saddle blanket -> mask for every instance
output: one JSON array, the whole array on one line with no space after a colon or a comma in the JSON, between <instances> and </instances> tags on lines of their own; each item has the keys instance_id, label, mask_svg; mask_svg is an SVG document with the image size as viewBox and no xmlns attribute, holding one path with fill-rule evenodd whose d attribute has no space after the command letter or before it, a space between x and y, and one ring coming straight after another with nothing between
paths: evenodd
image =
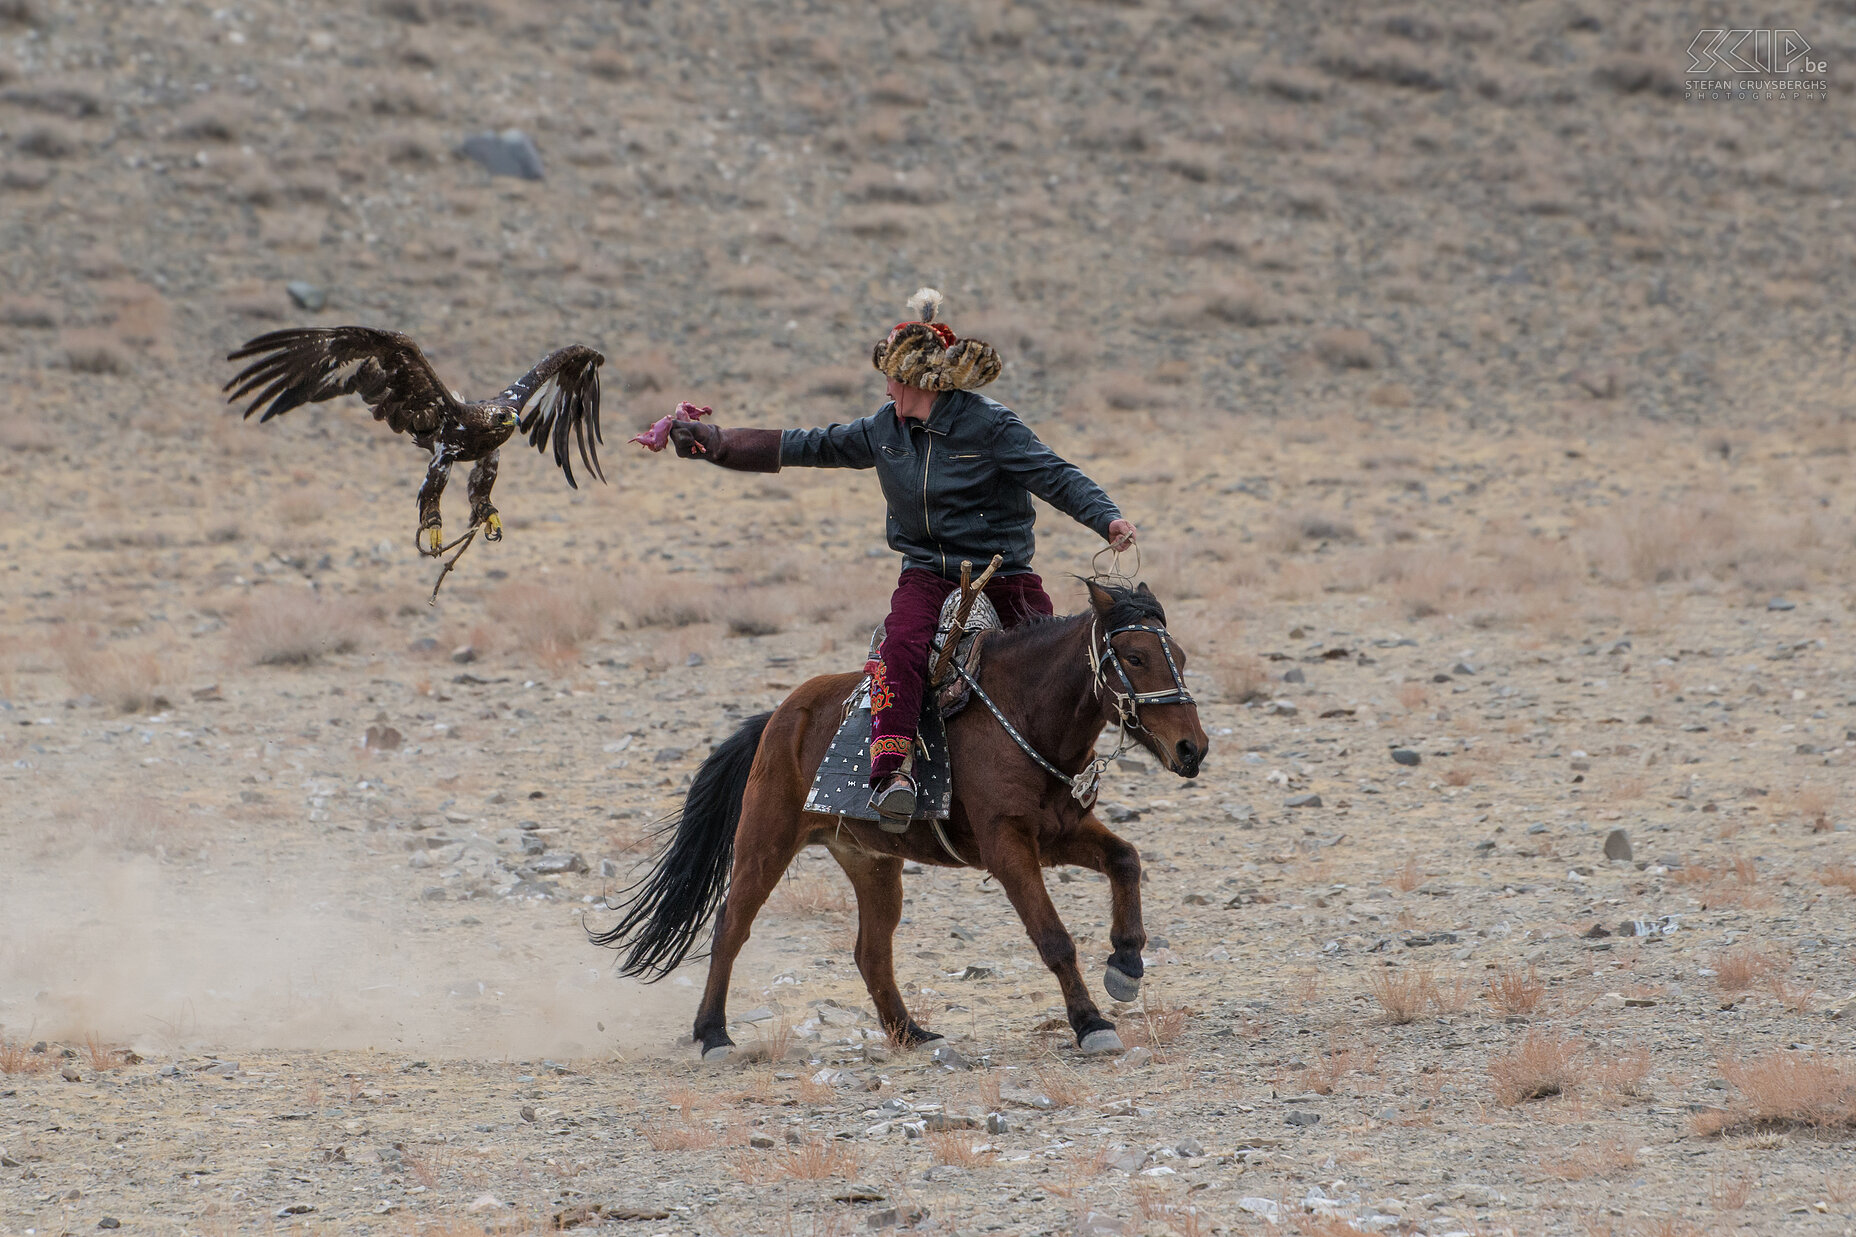
<instances>
[{"instance_id":1,"label":"saddle blanket","mask_svg":"<svg viewBox=\"0 0 1856 1237\"><path fill-rule=\"evenodd\" d=\"M871 715L868 677L860 685L810 788L803 811L874 822L879 816L870 805L870 767ZM918 788L916 819L947 820L950 814L952 782L945 726L933 692L925 692L912 769Z\"/></svg>"}]
</instances>

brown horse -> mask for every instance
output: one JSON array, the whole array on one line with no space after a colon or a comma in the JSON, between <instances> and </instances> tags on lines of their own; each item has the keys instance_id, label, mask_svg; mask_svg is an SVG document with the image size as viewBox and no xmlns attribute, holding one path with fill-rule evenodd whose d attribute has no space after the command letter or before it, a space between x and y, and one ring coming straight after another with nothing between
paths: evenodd
<instances>
[{"instance_id":1,"label":"brown horse","mask_svg":"<svg viewBox=\"0 0 1856 1237\"><path fill-rule=\"evenodd\" d=\"M674 833L653 871L631 889L620 924L591 940L626 950L622 973L662 978L683 961L719 905L709 975L692 1033L706 1060L721 1060L732 1050L724 1007L732 968L759 910L801 848L817 843L829 849L855 887L859 918L855 958L885 1030L898 1044L913 1046L939 1037L910 1018L893 973L892 938L901 917L903 861L984 868L999 882L1061 987L1070 1024L1084 1052L1119 1052L1121 1042L1084 987L1073 942L1045 889L1041 867L1074 864L1104 873L1111 883L1112 949L1103 983L1116 1000L1133 1000L1143 975L1139 853L1092 815L1096 740L1110 720L1180 777L1196 777L1209 743L1182 677L1185 655L1165 629L1164 611L1145 585L1130 589L1089 582L1090 610L1064 618L1033 621L989 636L972 703L947 723L954 797L945 833L958 864L923 820L898 836L869 823L802 811L816 769L825 756L859 675L818 676L797 688L774 712L751 718L707 758L692 781L682 810L665 828Z\"/></svg>"}]
</instances>

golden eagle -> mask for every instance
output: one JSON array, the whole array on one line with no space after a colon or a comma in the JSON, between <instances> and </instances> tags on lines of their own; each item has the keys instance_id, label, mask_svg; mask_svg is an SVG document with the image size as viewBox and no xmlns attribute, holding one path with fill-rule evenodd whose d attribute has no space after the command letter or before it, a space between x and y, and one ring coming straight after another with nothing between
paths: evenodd
<instances>
[{"instance_id":1,"label":"golden eagle","mask_svg":"<svg viewBox=\"0 0 1856 1237\"><path fill-rule=\"evenodd\" d=\"M256 393L244 417L264 406L261 423L304 404L355 393L396 433L404 433L432 456L418 497L420 552L435 556L444 550L439 500L454 462L474 461L468 481L472 534L482 526L489 541L501 540L501 522L489 496L497 474L499 448L519 429L540 452L551 450L569 485L578 489L568 450L571 433L586 470L604 482L596 450L600 437L598 369L605 357L590 347L576 344L553 352L490 400L464 402L442 383L416 344L403 333L359 326L284 329L258 336L227 356L228 362L252 361L224 386L232 404Z\"/></svg>"}]
</instances>

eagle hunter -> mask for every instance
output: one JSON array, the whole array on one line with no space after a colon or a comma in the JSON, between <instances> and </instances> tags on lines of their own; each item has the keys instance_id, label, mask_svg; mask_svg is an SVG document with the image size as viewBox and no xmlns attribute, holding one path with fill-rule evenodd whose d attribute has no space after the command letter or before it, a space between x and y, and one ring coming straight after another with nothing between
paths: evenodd
<instances>
[{"instance_id":1,"label":"eagle hunter","mask_svg":"<svg viewBox=\"0 0 1856 1237\"><path fill-rule=\"evenodd\" d=\"M232 404L256 393L243 416L247 417L263 406L262 423L304 404L355 393L396 433L404 433L432 456L418 497L420 552L436 556L443 548L440 500L454 462L474 462L468 481L472 530L482 526L489 541L501 540L501 521L489 498L497 474L499 448L518 430L544 455L550 448L570 487L578 488L569 453L570 434L587 471L604 482L597 452L600 437L598 369L605 359L597 350L578 344L554 351L498 395L484 401L464 401L442 382L416 344L403 333L361 326L280 329L252 339L227 357L228 362L251 361L224 387Z\"/></svg>"}]
</instances>

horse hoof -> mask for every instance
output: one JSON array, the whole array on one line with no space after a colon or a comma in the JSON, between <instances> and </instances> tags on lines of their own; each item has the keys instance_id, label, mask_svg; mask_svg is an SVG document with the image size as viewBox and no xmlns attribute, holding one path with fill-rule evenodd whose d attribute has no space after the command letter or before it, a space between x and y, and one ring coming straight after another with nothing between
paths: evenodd
<instances>
[{"instance_id":1,"label":"horse hoof","mask_svg":"<svg viewBox=\"0 0 1856 1237\"><path fill-rule=\"evenodd\" d=\"M1079 1045L1080 1051L1087 1055L1121 1054L1124 1050L1124 1046L1116 1031L1111 1028L1103 1028L1089 1033L1082 1038Z\"/></svg>"},{"instance_id":2,"label":"horse hoof","mask_svg":"<svg viewBox=\"0 0 1856 1237\"><path fill-rule=\"evenodd\" d=\"M735 1050L735 1046L731 1043L723 1043L703 1049L701 1056L702 1061L707 1064L720 1064L728 1060Z\"/></svg>"},{"instance_id":3,"label":"horse hoof","mask_svg":"<svg viewBox=\"0 0 1856 1237\"><path fill-rule=\"evenodd\" d=\"M1141 979L1126 974L1111 963L1106 966L1103 981L1107 993L1117 1002L1131 1002L1138 997L1141 985Z\"/></svg>"}]
</instances>

